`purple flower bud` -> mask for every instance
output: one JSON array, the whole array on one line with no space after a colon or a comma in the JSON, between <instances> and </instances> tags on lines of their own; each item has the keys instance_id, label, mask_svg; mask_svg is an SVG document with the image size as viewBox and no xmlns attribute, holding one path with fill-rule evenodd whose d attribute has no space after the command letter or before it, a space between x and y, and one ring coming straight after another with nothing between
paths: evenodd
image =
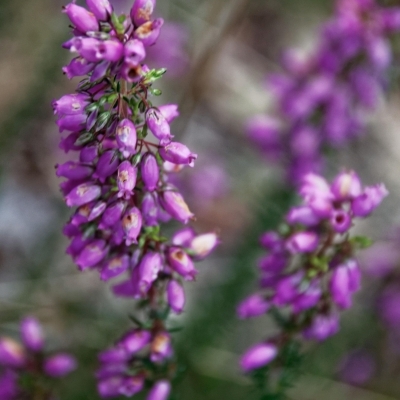
<instances>
[{"instance_id":1,"label":"purple flower bud","mask_svg":"<svg viewBox=\"0 0 400 400\"><path fill-rule=\"evenodd\" d=\"M346 211L342 210L334 210L331 217L330 221L333 228L336 232L341 233L341 234L346 232L351 228L352 220L350 216Z\"/></svg>"},{"instance_id":2,"label":"purple flower bud","mask_svg":"<svg viewBox=\"0 0 400 400\"><path fill-rule=\"evenodd\" d=\"M47 375L55 378L62 377L66 376L77 368L77 363L75 358L70 355L66 353L61 353L53 356L45 360L44 366L44 370Z\"/></svg>"},{"instance_id":3,"label":"purple flower bud","mask_svg":"<svg viewBox=\"0 0 400 400\"><path fill-rule=\"evenodd\" d=\"M303 334L306 339L311 340L324 341L329 337L337 333L339 329L339 318L335 313L330 315L317 315L312 322L311 326L304 330Z\"/></svg>"},{"instance_id":4,"label":"purple flower bud","mask_svg":"<svg viewBox=\"0 0 400 400\"><path fill-rule=\"evenodd\" d=\"M143 157L141 163L141 173L142 177L145 187L148 191L154 191L157 187L158 182L159 178L159 170L156 158L153 154L148 152Z\"/></svg>"},{"instance_id":5,"label":"purple flower bud","mask_svg":"<svg viewBox=\"0 0 400 400\"><path fill-rule=\"evenodd\" d=\"M63 13L66 13L72 23L77 29L83 33L87 33L89 31L99 31L99 24L95 16L84 8L73 3L71 3L64 7Z\"/></svg>"},{"instance_id":6,"label":"purple flower bud","mask_svg":"<svg viewBox=\"0 0 400 400\"><path fill-rule=\"evenodd\" d=\"M331 192L330 188L328 184L324 178L318 175L312 173L308 173L303 177L301 186L299 192L300 194L307 203L314 198L320 198L333 199L333 196Z\"/></svg>"},{"instance_id":7,"label":"purple flower bud","mask_svg":"<svg viewBox=\"0 0 400 400\"><path fill-rule=\"evenodd\" d=\"M275 293L273 300L274 305L278 306L282 306L286 305L290 303L297 297L299 293L299 289L301 282L303 278L303 273L297 273L291 275L285 276L279 280L276 284Z\"/></svg>"},{"instance_id":8,"label":"purple flower bud","mask_svg":"<svg viewBox=\"0 0 400 400\"><path fill-rule=\"evenodd\" d=\"M89 62L93 63L97 63L103 59L99 53L98 55L98 48L101 43L99 40L91 37L77 37L72 40L72 45L69 50L73 52L78 52L79 56L80 56Z\"/></svg>"},{"instance_id":9,"label":"purple flower bud","mask_svg":"<svg viewBox=\"0 0 400 400\"><path fill-rule=\"evenodd\" d=\"M6 370L0 374L0 399L5 400L13 400L18 398L19 391L18 380L18 374L14 371L10 370Z\"/></svg>"},{"instance_id":10,"label":"purple flower bud","mask_svg":"<svg viewBox=\"0 0 400 400\"><path fill-rule=\"evenodd\" d=\"M192 167L194 166L194 162L197 158L197 154L191 153L189 149L184 145L178 142L171 142L170 144L160 149L160 154L163 159L172 163L177 164L188 165Z\"/></svg>"},{"instance_id":11,"label":"purple flower bud","mask_svg":"<svg viewBox=\"0 0 400 400\"><path fill-rule=\"evenodd\" d=\"M286 221L291 225L300 224L309 227L317 225L320 221L320 219L314 212L311 207L307 206L301 206L297 207L292 207L286 217Z\"/></svg>"},{"instance_id":12,"label":"purple flower bud","mask_svg":"<svg viewBox=\"0 0 400 400\"><path fill-rule=\"evenodd\" d=\"M165 380L162 380L155 383L148 394L146 400L166 400L168 399L171 388L171 386L170 382Z\"/></svg>"},{"instance_id":13,"label":"purple flower bud","mask_svg":"<svg viewBox=\"0 0 400 400\"><path fill-rule=\"evenodd\" d=\"M120 389L123 383L123 377L121 376L113 376L108 378L100 380L98 384L97 385L97 389L99 394L101 398L109 398L116 397L120 396Z\"/></svg>"},{"instance_id":14,"label":"purple flower bud","mask_svg":"<svg viewBox=\"0 0 400 400\"><path fill-rule=\"evenodd\" d=\"M348 269L349 277L349 289L351 292L355 292L359 290L361 286L361 272L360 268L358 264L354 259L349 259L345 264Z\"/></svg>"},{"instance_id":15,"label":"purple flower bud","mask_svg":"<svg viewBox=\"0 0 400 400\"><path fill-rule=\"evenodd\" d=\"M31 350L36 352L42 350L44 343L44 337L42 328L38 320L32 317L27 317L22 320L20 329L21 331L21 337L26 347Z\"/></svg>"},{"instance_id":16,"label":"purple flower bud","mask_svg":"<svg viewBox=\"0 0 400 400\"><path fill-rule=\"evenodd\" d=\"M261 295L257 294L253 294L242 301L237 308L237 314L240 319L245 319L265 314L269 309L269 304Z\"/></svg>"},{"instance_id":17,"label":"purple flower bud","mask_svg":"<svg viewBox=\"0 0 400 400\"><path fill-rule=\"evenodd\" d=\"M169 265L177 272L184 277L184 279L189 281L194 280L198 272L194 267L194 265L191 259L181 248L177 247L170 247L167 254Z\"/></svg>"},{"instance_id":18,"label":"purple flower bud","mask_svg":"<svg viewBox=\"0 0 400 400\"><path fill-rule=\"evenodd\" d=\"M148 226L154 226L158 225L158 209L159 209L158 205L156 201L151 193L146 193L142 201L142 208L141 206L142 215L145 221L145 225Z\"/></svg>"},{"instance_id":19,"label":"purple flower bud","mask_svg":"<svg viewBox=\"0 0 400 400\"><path fill-rule=\"evenodd\" d=\"M294 314L298 314L313 307L318 303L320 299L322 294L321 285L319 281L314 281L309 284L305 282L298 288L301 292L292 302L292 306ZM308 285L304 291L303 290L303 286Z\"/></svg>"},{"instance_id":20,"label":"purple flower bud","mask_svg":"<svg viewBox=\"0 0 400 400\"><path fill-rule=\"evenodd\" d=\"M133 193L136 184L137 176L137 169L133 167L130 161L123 161L120 165L118 169L117 183L119 191L118 193L118 197L124 197L125 199L129 199Z\"/></svg>"},{"instance_id":21,"label":"purple flower bud","mask_svg":"<svg viewBox=\"0 0 400 400\"><path fill-rule=\"evenodd\" d=\"M116 223L120 220L123 213L125 209L126 204L122 201L117 201L119 202L114 203L107 208L104 213L101 222L99 226L100 228L101 229L114 227Z\"/></svg>"},{"instance_id":22,"label":"purple flower bud","mask_svg":"<svg viewBox=\"0 0 400 400\"><path fill-rule=\"evenodd\" d=\"M99 217L105 210L107 206L108 205L104 202L100 201L94 205L88 217L88 221L92 221Z\"/></svg>"},{"instance_id":23,"label":"purple flower bud","mask_svg":"<svg viewBox=\"0 0 400 400\"><path fill-rule=\"evenodd\" d=\"M338 175L332 183L331 190L336 200L347 200L352 199L360 195L362 191L361 183L359 178L357 174L353 171L348 171L350 172L345 172Z\"/></svg>"},{"instance_id":24,"label":"purple flower bud","mask_svg":"<svg viewBox=\"0 0 400 400\"><path fill-rule=\"evenodd\" d=\"M87 95L81 94L73 94L69 95L65 95L58 100L53 102L53 107L54 113L60 116L66 115L81 114L85 114L85 107L90 103L90 99Z\"/></svg>"},{"instance_id":25,"label":"purple flower bud","mask_svg":"<svg viewBox=\"0 0 400 400\"><path fill-rule=\"evenodd\" d=\"M23 367L26 361L26 355L23 347L17 342L12 339L3 336L0 340L0 365L7 367L18 368Z\"/></svg>"},{"instance_id":26,"label":"purple flower bud","mask_svg":"<svg viewBox=\"0 0 400 400\"><path fill-rule=\"evenodd\" d=\"M140 212L138 208L132 206L125 214L123 218L122 223L123 228L126 235L126 239L125 241L127 246L137 242L137 238L140 233L142 225L142 217Z\"/></svg>"},{"instance_id":27,"label":"purple flower bud","mask_svg":"<svg viewBox=\"0 0 400 400\"><path fill-rule=\"evenodd\" d=\"M116 364L123 363L129 359L131 357L127 353L123 347L115 347L103 351L99 353L98 358L101 363L110 364Z\"/></svg>"},{"instance_id":28,"label":"purple flower bud","mask_svg":"<svg viewBox=\"0 0 400 400\"><path fill-rule=\"evenodd\" d=\"M102 268L100 276L103 281L107 281L121 274L127 270L129 266L129 255L123 255L121 256L117 256L110 259L106 261Z\"/></svg>"},{"instance_id":29,"label":"purple flower bud","mask_svg":"<svg viewBox=\"0 0 400 400\"><path fill-rule=\"evenodd\" d=\"M107 21L114 10L108 0L86 0L86 3L89 9L99 21Z\"/></svg>"},{"instance_id":30,"label":"purple flower bud","mask_svg":"<svg viewBox=\"0 0 400 400\"><path fill-rule=\"evenodd\" d=\"M62 71L67 75L68 79L71 79L78 76L83 76L88 74L94 69L95 65L82 57L76 57L66 66L62 68Z\"/></svg>"},{"instance_id":31,"label":"purple flower bud","mask_svg":"<svg viewBox=\"0 0 400 400\"><path fill-rule=\"evenodd\" d=\"M139 265L139 284L138 282L140 292L143 294L147 293L150 288L152 284L157 278L159 273L163 267L163 263L160 254L152 252L147 252L142 259Z\"/></svg>"},{"instance_id":32,"label":"purple flower bud","mask_svg":"<svg viewBox=\"0 0 400 400\"><path fill-rule=\"evenodd\" d=\"M260 239L260 243L265 249L273 251L277 251L283 248L283 241L279 234L273 231L268 231L263 234Z\"/></svg>"},{"instance_id":33,"label":"purple flower bud","mask_svg":"<svg viewBox=\"0 0 400 400\"><path fill-rule=\"evenodd\" d=\"M181 194L177 192L173 191L165 191L160 199L160 203L165 210L174 218L181 222L186 224L189 220L195 216L189 209Z\"/></svg>"},{"instance_id":34,"label":"purple flower bud","mask_svg":"<svg viewBox=\"0 0 400 400\"><path fill-rule=\"evenodd\" d=\"M56 122L59 128L60 132L63 132L64 130L71 131L78 131L82 130L85 126L87 117L86 114L73 114L69 115L65 115L58 119Z\"/></svg>"},{"instance_id":35,"label":"purple flower bud","mask_svg":"<svg viewBox=\"0 0 400 400\"><path fill-rule=\"evenodd\" d=\"M105 246L106 244L104 240L95 240L87 245L78 256L75 260L75 262L82 271L86 269L94 267L100 263L104 259L106 255L108 250Z\"/></svg>"},{"instance_id":36,"label":"purple flower bud","mask_svg":"<svg viewBox=\"0 0 400 400\"><path fill-rule=\"evenodd\" d=\"M358 217L366 217L377 208L382 201L389 193L386 188L383 184L379 184L374 186L366 187L363 193L357 197L352 201L351 209L352 209L354 215Z\"/></svg>"},{"instance_id":37,"label":"purple flower bud","mask_svg":"<svg viewBox=\"0 0 400 400\"><path fill-rule=\"evenodd\" d=\"M131 376L124 378L124 379L119 389L119 393L127 397L130 397L138 393L143 389L144 383L144 378L141 376Z\"/></svg>"},{"instance_id":38,"label":"purple flower bud","mask_svg":"<svg viewBox=\"0 0 400 400\"><path fill-rule=\"evenodd\" d=\"M148 110L146 114L146 122L150 131L151 131L156 138L160 140L160 146L164 146L170 143L173 137L170 132L170 127L167 121L163 116L161 112L153 108Z\"/></svg>"},{"instance_id":39,"label":"purple flower bud","mask_svg":"<svg viewBox=\"0 0 400 400\"><path fill-rule=\"evenodd\" d=\"M116 132L116 140L119 146L119 150L123 152L124 157L128 157L136 153L137 135L135 125L131 121L127 119L123 119L118 125Z\"/></svg>"},{"instance_id":40,"label":"purple flower bud","mask_svg":"<svg viewBox=\"0 0 400 400\"><path fill-rule=\"evenodd\" d=\"M262 343L254 346L247 350L240 360L240 366L244 372L248 372L265 366L274 360L278 354L278 350L276 346L271 343Z\"/></svg>"},{"instance_id":41,"label":"purple flower bud","mask_svg":"<svg viewBox=\"0 0 400 400\"><path fill-rule=\"evenodd\" d=\"M136 29L134 33L134 38L141 40L146 47L151 46L156 43L160 33L161 28L164 24L164 20L162 18L158 18L153 21L149 21L143 24Z\"/></svg>"},{"instance_id":42,"label":"purple flower bud","mask_svg":"<svg viewBox=\"0 0 400 400\"><path fill-rule=\"evenodd\" d=\"M65 163L57 166L56 175L59 177L64 177L68 179L75 180L82 180L91 176L93 172L93 168L71 161Z\"/></svg>"},{"instance_id":43,"label":"purple flower bud","mask_svg":"<svg viewBox=\"0 0 400 400\"><path fill-rule=\"evenodd\" d=\"M138 352L142 349L148 344L150 343L152 337L151 332L144 330L139 330L139 329L126 333L119 343L130 356Z\"/></svg>"},{"instance_id":44,"label":"purple flower bud","mask_svg":"<svg viewBox=\"0 0 400 400\"><path fill-rule=\"evenodd\" d=\"M184 288L176 281L175 280L171 280L168 284L167 291L167 297L168 303L170 307L175 313L179 314L183 311L185 304L185 295Z\"/></svg>"},{"instance_id":45,"label":"purple flower bud","mask_svg":"<svg viewBox=\"0 0 400 400\"><path fill-rule=\"evenodd\" d=\"M146 56L146 52L143 44L140 40L134 39L129 41L125 44L124 55L124 60L126 64L132 67L137 67L140 63L145 57Z\"/></svg>"},{"instance_id":46,"label":"purple flower bud","mask_svg":"<svg viewBox=\"0 0 400 400\"><path fill-rule=\"evenodd\" d=\"M190 227L185 227L176 232L172 237L172 242L175 246L188 247L189 247L191 242L196 236L195 231Z\"/></svg>"},{"instance_id":47,"label":"purple flower bud","mask_svg":"<svg viewBox=\"0 0 400 400\"><path fill-rule=\"evenodd\" d=\"M177 117L179 116L178 105L176 104L167 104L165 105L159 106L158 109L167 122L170 123Z\"/></svg>"},{"instance_id":48,"label":"purple flower bud","mask_svg":"<svg viewBox=\"0 0 400 400\"><path fill-rule=\"evenodd\" d=\"M66 251L66 253L70 255L74 258L78 255L89 242L89 239L83 239L81 232L78 230L79 231L77 235L73 239L68 247Z\"/></svg>"},{"instance_id":49,"label":"purple flower bud","mask_svg":"<svg viewBox=\"0 0 400 400\"><path fill-rule=\"evenodd\" d=\"M217 234L212 232L210 233L199 235L192 239L189 247L192 253L193 257L197 260L201 260L208 256L215 248L219 242Z\"/></svg>"},{"instance_id":50,"label":"purple flower bud","mask_svg":"<svg viewBox=\"0 0 400 400\"><path fill-rule=\"evenodd\" d=\"M81 163L93 163L97 158L99 149L97 145L89 145L91 146L86 146L80 151L80 155L79 159Z\"/></svg>"},{"instance_id":51,"label":"purple flower bud","mask_svg":"<svg viewBox=\"0 0 400 400\"><path fill-rule=\"evenodd\" d=\"M130 16L133 22L137 26L139 26L149 21L150 21L152 15L155 7L156 0L135 0L130 12Z\"/></svg>"},{"instance_id":52,"label":"purple flower bud","mask_svg":"<svg viewBox=\"0 0 400 400\"><path fill-rule=\"evenodd\" d=\"M90 202L97 199L101 194L101 187L90 183L84 183L77 186L69 192L65 198L67 206L71 207L76 206L80 206Z\"/></svg>"},{"instance_id":53,"label":"purple flower bud","mask_svg":"<svg viewBox=\"0 0 400 400\"><path fill-rule=\"evenodd\" d=\"M154 338L151 344L151 355L150 357L151 361L156 363L164 361L167 358L171 357L173 353L171 343L171 339L170 335L166 332L159 332Z\"/></svg>"},{"instance_id":54,"label":"purple flower bud","mask_svg":"<svg viewBox=\"0 0 400 400\"><path fill-rule=\"evenodd\" d=\"M79 138L80 134L79 132L72 132L74 133L70 133L67 137L61 139L59 144L59 148L63 150L64 150L65 154L72 150L76 151L80 150L81 147L76 145L75 143L78 138Z\"/></svg>"},{"instance_id":55,"label":"purple flower bud","mask_svg":"<svg viewBox=\"0 0 400 400\"><path fill-rule=\"evenodd\" d=\"M284 253L278 252L280 253L273 253L263 257L259 259L258 264L258 266L262 271L276 274L281 273L287 264L287 258Z\"/></svg>"},{"instance_id":56,"label":"purple flower bud","mask_svg":"<svg viewBox=\"0 0 400 400\"><path fill-rule=\"evenodd\" d=\"M95 173L92 177L97 178L101 181L100 182L104 183L106 179L117 171L119 164L119 160L116 153L111 150L105 152L101 155L97 164Z\"/></svg>"},{"instance_id":57,"label":"purple flower bud","mask_svg":"<svg viewBox=\"0 0 400 400\"><path fill-rule=\"evenodd\" d=\"M95 57L99 60L104 60L112 62L116 62L120 60L123 56L124 52L124 47L122 43L116 40L106 40L97 43L95 51Z\"/></svg>"},{"instance_id":58,"label":"purple flower bud","mask_svg":"<svg viewBox=\"0 0 400 400\"><path fill-rule=\"evenodd\" d=\"M312 232L303 231L305 232L299 232L294 234L288 239L286 243L286 247L292 254L305 253L314 252L317 248L319 243L319 239L317 233Z\"/></svg>"},{"instance_id":59,"label":"purple flower bud","mask_svg":"<svg viewBox=\"0 0 400 400\"><path fill-rule=\"evenodd\" d=\"M138 268L137 268L133 271L131 279L122 282L118 284L113 286L113 292L116 296L121 297L125 297L139 298L140 294L138 286L138 278L136 278L136 275L138 275Z\"/></svg>"}]
</instances>

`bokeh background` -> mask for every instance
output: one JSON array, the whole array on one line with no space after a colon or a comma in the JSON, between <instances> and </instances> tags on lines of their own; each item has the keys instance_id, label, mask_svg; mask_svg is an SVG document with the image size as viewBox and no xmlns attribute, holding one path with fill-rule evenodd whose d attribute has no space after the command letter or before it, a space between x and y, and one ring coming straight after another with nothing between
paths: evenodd
<instances>
[{"instance_id":1,"label":"bokeh background","mask_svg":"<svg viewBox=\"0 0 400 400\"><path fill-rule=\"evenodd\" d=\"M244 125L248 117L274 107L264 80L268 72L280 71L279 58L284 47L295 47L308 51L317 40L318 27L332 12L333 0L159 0L157 12L167 20L159 42L151 51L149 65L168 68L168 72L160 84L163 91L162 102L179 102L182 117L173 124L173 133L200 156L195 168L185 172L178 182L197 217L196 229L203 231L217 229L223 242L215 254L199 266L200 272L197 282L186 285L189 297L187 310L174 323L185 328L175 335L177 350L185 369L175 386L175 398L183 400L258 399L248 380L240 376L236 361L241 351L270 333L275 328L267 318L250 321L236 321L235 306L254 286L256 279L255 261L259 255L257 239L261 232L275 227L290 201L291 196L282 184L282 171L267 165L246 137ZM72 351L79 359L80 367L60 385L61 400L98 399L93 374L97 352L113 343L129 326L130 301L114 299L109 290L95 273L79 273L65 252L67 241L60 232L69 215L59 191L53 167L67 158L58 147L59 134L52 114L51 101L74 90L76 82L67 80L60 70L71 57L60 45L69 37L68 20L61 12L62 0L0 0L0 335L17 336L19 319L26 314L35 315L46 326L49 349L60 348ZM297 400L325 399L400 400L400 230L400 181L399 177L400 145L399 49L397 48L388 96L380 100L379 108L370 118L369 131L363 139L350 145L328 160L330 177L343 166L356 169L366 183L385 181L391 195L369 221L358 226L358 230L376 239L379 244L361 257L365 270L364 289L357 297L355 307L344 314L341 333L322 345L309 345L301 379L288 395ZM129 11L130 0L114 0L115 9Z\"/></svg>"}]
</instances>

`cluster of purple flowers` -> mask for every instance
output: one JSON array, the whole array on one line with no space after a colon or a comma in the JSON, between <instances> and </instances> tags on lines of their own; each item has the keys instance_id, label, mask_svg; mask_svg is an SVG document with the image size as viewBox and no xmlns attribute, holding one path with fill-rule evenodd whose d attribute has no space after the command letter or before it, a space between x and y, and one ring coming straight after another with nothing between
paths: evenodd
<instances>
[{"instance_id":1,"label":"cluster of purple flowers","mask_svg":"<svg viewBox=\"0 0 400 400\"><path fill-rule=\"evenodd\" d=\"M241 363L242 369L246 372L265 366L278 356L280 347L284 341L301 333L305 339L321 341L336 333L339 328L339 318L338 311L349 308L352 303L352 296L360 287L361 272L354 253L357 248L367 244L367 239L360 237L350 238L349 231L355 219L369 216L387 195L387 191L383 184L363 188L359 178L355 172L342 172L334 179L331 185L322 177L312 173L305 175L299 188L299 193L303 201L301 205L291 208L286 216L286 222L278 231L266 232L261 238L261 244L269 253L259 261L261 291L245 299L238 307L238 316L242 319L261 315L275 309L284 314L290 326L285 332L248 350L242 358Z\"/></svg>"},{"instance_id":2,"label":"cluster of purple flowers","mask_svg":"<svg viewBox=\"0 0 400 400\"><path fill-rule=\"evenodd\" d=\"M77 209L63 232L72 239L67 251L72 257L80 270L97 269L102 280L107 281L125 273L127 277L112 288L117 296L140 298L141 309L148 311L147 330L127 334L128 347L119 345L113 350L101 355L100 360L104 364L98 374L100 394L104 397L123 395L130 396L141 389L151 370L172 356L172 347L164 323L170 309L178 314L184 310L185 298L182 280L193 281L197 273L193 261L204 259L214 248L219 240L214 232L197 236L191 227L178 231L170 241L162 235L160 224L174 219L186 225L194 217L183 197L169 179L168 175L186 166L193 166L197 156L181 143L172 141L170 124L179 114L176 105L170 104L154 107L149 99L150 95L160 96L160 91L152 87L153 83L163 75L165 70L151 70L143 63L147 48L155 43L163 23L162 18L151 20L156 0L135 0L128 17L115 15L109 0L86 0L89 10L72 3L63 8L73 25L73 38L64 44L65 48L79 54L64 70L69 78L87 75L80 83L76 93L64 96L53 104L60 132L70 132L61 141L60 147L67 151L77 151L78 159L57 166L57 175L67 179L60 185L67 205ZM170 388L157 375L150 399L164 399ZM148 344L151 348L150 355L137 373L136 353ZM143 341L141 346L132 344L141 337Z\"/></svg>"},{"instance_id":3,"label":"cluster of purple flowers","mask_svg":"<svg viewBox=\"0 0 400 400\"><path fill-rule=\"evenodd\" d=\"M278 116L256 115L248 123L248 134L270 161L275 161L284 166L290 182L298 183L307 172L321 172L324 152L328 148L341 146L349 140L358 136L363 132L367 114L376 107L381 93L386 86L392 55L390 35L400 30L400 7L384 8L377 5L374 0L336 0L336 15L323 26L320 42L316 50L309 56L301 57L293 51L286 52L283 58L283 72L269 77L269 83L274 93Z\"/></svg>"},{"instance_id":4,"label":"cluster of purple flowers","mask_svg":"<svg viewBox=\"0 0 400 400\"><path fill-rule=\"evenodd\" d=\"M77 365L74 357L66 353L59 353L49 356L44 354L43 350L44 346L44 337L41 325L34 317L27 317L21 322L20 331L22 344L9 337L0 337L0 399L5 400L13 400L25 398L26 390L33 395L37 389L42 393L51 394L51 390L46 383L50 378L61 378L67 375L75 369ZM25 381L29 381L29 377L35 380L33 388L22 387L19 383L23 377Z\"/></svg>"}]
</instances>

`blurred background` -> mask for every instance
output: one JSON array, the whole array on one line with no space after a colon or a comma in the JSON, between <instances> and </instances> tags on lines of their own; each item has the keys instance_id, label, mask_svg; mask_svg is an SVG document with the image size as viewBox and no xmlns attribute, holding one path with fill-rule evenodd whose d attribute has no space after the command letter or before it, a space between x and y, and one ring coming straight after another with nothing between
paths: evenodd
<instances>
[{"instance_id":1,"label":"blurred background","mask_svg":"<svg viewBox=\"0 0 400 400\"><path fill-rule=\"evenodd\" d=\"M245 321L235 320L235 305L253 289L256 281L255 261L260 254L257 241L260 232L276 227L291 198L284 188L280 171L269 167L254 149L245 134L244 124L248 118L273 106L265 84L265 75L279 70L279 56L285 47L311 48L317 39L318 25L331 16L333 1L323 0L159 0L157 10L166 20L159 42L149 53L149 66L169 68L160 85L163 91L162 102L179 102L182 117L173 123L173 133L199 155L196 167L183 173L178 182L197 217L195 228L200 231L219 230L222 243L214 255L200 265L198 281L186 286L189 295L188 308L175 322L185 328L175 335L178 354L187 370L176 384L176 400L257 399L248 380L240 376L237 364L239 354L250 345L268 335L274 328L267 318ZM0 335L17 336L20 317L34 314L46 327L49 348L69 349L79 358L80 368L63 382L60 391L62 400L97 399L93 374L98 351L112 344L129 326L128 314L132 303L114 298L96 273L79 273L65 252L67 241L61 232L69 214L58 188L53 166L66 160L66 156L58 147L59 134L52 114L51 101L73 91L77 82L69 80L60 72L71 56L60 45L69 38L68 20L61 12L62 0L0 0L0 85L1 89L0 104ZM354 399L379 400L400 399L400 245L400 188L398 168L400 157L400 99L395 78L388 97L380 100L378 111L371 117L368 134L364 139L347 147L329 161L330 176L343 166L356 169L365 183L385 182L391 194L382 207L365 223L359 224L358 230L378 241L377 245L361 256L365 270L364 289L358 296L354 308L344 314L341 333L320 346L310 345L302 378L289 394L290 399ZM130 0L113 0L115 10L129 12ZM398 73L398 64L393 69L394 78Z\"/></svg>"}]
</instances>

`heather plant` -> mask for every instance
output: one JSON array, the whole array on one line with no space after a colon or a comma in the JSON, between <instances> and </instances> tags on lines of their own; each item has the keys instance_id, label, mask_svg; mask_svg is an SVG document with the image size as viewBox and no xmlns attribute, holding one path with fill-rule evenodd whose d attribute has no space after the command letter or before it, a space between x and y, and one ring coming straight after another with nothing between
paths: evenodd
<instances>
[{"instance_id":1,"label":"heather plant","mask_svg":"<svg viewBox=\"0 0 400 400\"><path fill-rule=\"evenodd\" d=\"M136 311L131 317L135 326L112 347L99 355L100 367L96 373L99 395L104 398L135 395L146 386L152 387L147 398L161 400L168 397L172 381L178 370L172 346L171 332L167 320L170 313L180 314L186 305L183 281L193 281L198 273L193 261L204 259L218 243L216 233L197 235L192 228L179 229L170 239L160 228L172 218L185 225L194 217L178 190L170 181L169 176L186 166L193 166L197 156L181 143L172 141L170 124L179 114L176 104L153 105L152 97L162 95L153 85L165 73L166 69L150 70L144 63L147 49L157 41L163 22L162 18L152 19L155 0L135 0L129 15L116 16L109 1L87 0L89 11L73 2L63 8L73 26L73 38L64 43L65 48L78 55L63 70L68 77L84 77L79 84L76 93L64 96L53 104L60 132L71 131L61 141L60 147L67 152L76 152L79 158L57 166L57 175L67 179L60 185L67 205L77 209L63 231L72 240L67 250L80 270L97 270L103 282L124 275L123 281L113 285L113 293L117 296L137 299Z\"/></svg>"},{"instance_id":2,"label":"heather plant","mask_svg":"<svg viewBox=\"0 0 400 400\"><path fill-rule=\"evenodd\" d=\"M45 340L43 329L38 321L33 317L26 317L21 321L20 328L21 343L9 337L0 336L0 399L4 400L31 399L51 400L57 398L56 386L57 380L64 377L76 369L77 363L74 357L68 353L62 352L49 354L44 350Z\"/></svg>"}]
</instances>

